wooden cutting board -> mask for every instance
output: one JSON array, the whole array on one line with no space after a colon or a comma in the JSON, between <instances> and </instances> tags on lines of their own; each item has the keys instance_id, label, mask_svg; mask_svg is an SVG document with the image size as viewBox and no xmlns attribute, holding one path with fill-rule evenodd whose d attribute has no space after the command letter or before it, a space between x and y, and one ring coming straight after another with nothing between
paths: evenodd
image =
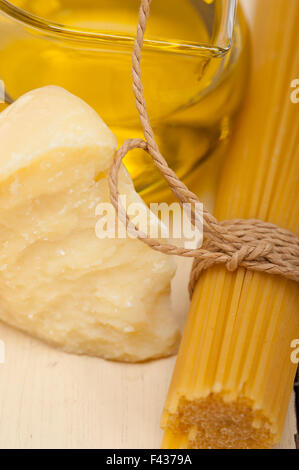
<instances>
[{"instance_id":1,"label":"wooden cutting board","mask_svg":"<svg viewBox=\"0 0 299 470\"><path fill-rule=\"evenodd\" d=\"M143 364L131 365L107 362L100 359L65 354L0 323L0 338L5 344L5 363L0 365L0 448L150 448L159 448L162 436L159 423L162 410L175 361L175 357ZM188 301L187 287L190 264L190 260L178 260L179 266L177 274L173 282L173 298L176 314L182 327L188 310ZM292 397L280 448L289 449L295 448L294 439L296 432L296 423L293 397ZM247 15L250 19L254 0L243 0ZM205 200L210 199L212 194L205 194Z\"/></svg>"}]
</instances>

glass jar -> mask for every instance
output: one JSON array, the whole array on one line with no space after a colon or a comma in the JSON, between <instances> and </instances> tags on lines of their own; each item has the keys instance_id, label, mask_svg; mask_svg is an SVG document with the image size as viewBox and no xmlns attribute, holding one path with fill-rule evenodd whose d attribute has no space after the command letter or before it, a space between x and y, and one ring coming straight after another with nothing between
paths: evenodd
<instances>
[{"instance_id":1,"label":"glass jar","mask_svg":"<svg viewBox=\"0 0 299 470\"><path fill-rule=\"evenodd\" d=\"M230 134L233 119L241 102L247 75L247 63L246 28L241 9L236 11L236 0L153 0L142 60L142 74L149 115L162 153L181 179L186 180L197 171L203 161L217 153ZM13 99L32 89L51 84L62 86L93 106L117 136L120 145L126 138L143 137L132 93L131 56L138 16L139 0L15 0L11 2L0 0L0 77L4 82L7 91ZM162 179L151 163L149 157L141 150L135 150L126 157L125 163L133 178L137 190L149 200L159 200L164 187Z\"/></svg>"}]
</instances>

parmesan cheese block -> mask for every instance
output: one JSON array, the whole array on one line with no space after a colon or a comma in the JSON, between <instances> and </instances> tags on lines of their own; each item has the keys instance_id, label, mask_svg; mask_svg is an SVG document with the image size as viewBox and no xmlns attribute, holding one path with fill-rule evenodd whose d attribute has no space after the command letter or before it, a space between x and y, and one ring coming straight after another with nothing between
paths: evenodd
<instances>
[{"instance_id":1,"label":"parmesan cheese block","mask_svg":"<svg viewBox=\"0 0 299 470\"><path fill-rule=\"evenodd\" d=\"M174 263L168 256L155 252L136 239L99 239L96 235L96 208L99 203L110 202L106 175L114 156L117 145L116 138L96 113L84 102L59 87L51 86L29 92L0 114L0 319L7 323L69 352L99 356L108 359L127 361L142 361L169 355L176 351L179 333L171 312L170 299L170 282L175 270ZM119 187L121 194L125 194L128 201L141 202L126 171L122 168Z\"/></svg>"}]
</instances>

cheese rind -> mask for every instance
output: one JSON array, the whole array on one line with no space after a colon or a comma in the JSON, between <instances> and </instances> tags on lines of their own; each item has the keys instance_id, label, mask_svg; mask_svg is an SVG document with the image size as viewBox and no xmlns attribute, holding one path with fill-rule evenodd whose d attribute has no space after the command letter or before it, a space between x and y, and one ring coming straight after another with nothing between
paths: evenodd
<instances>
[{"instance_id":1,"label":"cheese rind","mask_svg":"<svg viewBox=\"0 0 299 470\"><path fill-rule=\"evenodd\" d=\"M152 250L139 241L131 239L98 239L95 230L97 221L96 208L100 202L110 202L106 174L111 164L117 145L116 138L99 117L87 104L60 88L51 86L30 92L0 114L0 243L0 319L37 337L70 352L100 356L109 359L129 361L140 361L169 355L176 351L179 333L171 313L170 298L170 282L176 268L171 258ZM121 194L125 194L129 202L141 202L126 171L122 167L119 185ZM103 171L104 177L97 177Z\"/></svg>"}]
</instances>

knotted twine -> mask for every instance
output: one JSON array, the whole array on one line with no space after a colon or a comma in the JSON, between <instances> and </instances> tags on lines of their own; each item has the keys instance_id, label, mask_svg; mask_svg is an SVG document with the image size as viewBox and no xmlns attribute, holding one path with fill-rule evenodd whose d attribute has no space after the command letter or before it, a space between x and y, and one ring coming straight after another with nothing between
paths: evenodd
<instances>
[{"instance_id":1,"label":"knotted twine","mask_svg":"<svg viewBox=\"0 0 299 470\"><path fill-rule=\"evenodd\" d=\"M108 177L111 201L121 222L125 225L128 232L155 250L164 254L181 256L194 258L189 285L189 292L191 297L198 279L203 271L217 264L224 264L229 271L234 271L240 266L249 270L277 274L291 280L299 282L299 239L295 234L274 224L255 219L236 219L219 222L213 215L203 208L201 216L195 210L196 204L200 202L197 196L187 188L185 184L179 180L174 171L170 168L159 150L148 116L141 77L141 57L147 23L150 13L151 0L141 0L137 33L134 44L132 63L133 89L136 105L143 130L145 139L129 139L118 149ZM172 192L181 204L189 203L192 208L190 215L193 225L200 229L203 225L203 244L201 248L188 249L149 238L132 223L126 211L122 205L118 188L118 174L122 160L128 152L136 148L143 149L151 156L154 163L168 184Z\"/></svg>"}]
</instances>

